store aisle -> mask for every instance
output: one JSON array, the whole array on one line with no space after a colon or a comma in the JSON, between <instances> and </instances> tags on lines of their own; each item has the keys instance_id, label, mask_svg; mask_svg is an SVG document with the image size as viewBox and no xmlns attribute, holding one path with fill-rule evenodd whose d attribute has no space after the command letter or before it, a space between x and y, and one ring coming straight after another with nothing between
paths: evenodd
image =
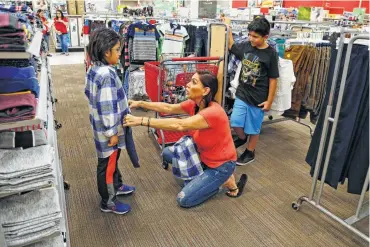
<instances>
[{"instance_id":1,"label":"store aisle","mask_svg":"<svg viewBox=\"0 0 370 247\"><path fill-rule=\"evenodd\" d=\"M120 198L132 205L133 210L125 216L101 213L99 209L99 197L96 186L96 159L92 136L88 118L88 106L84 96L84 64L52 66L53 79L58 100L56 118L64 125L58 132L59 148L66 180L70 182L71 188L67 195L70 236L72 247L161 246L167 247L184 246L239 246L243 247L274 246L367 246L367 244L350 233L343 227L306 205L302 207L300 212L294 212L291 208L291 203L299 196L308 194L311 183L308 166L304 160L310 140L308 129L292 122L284 122L265 126L256 153L256 161L249 166L236 168L238 176L245 171L250 177L244 195L236 200L220 194L199 207L191 209L182 209L177 206L176 195L179 189L170 172L161 169L159 151L147 133L145 127L134 128L135 140L141 162L141 168L134 169L124 151L119 164L126 183L137 186L137 191L133 196ZM351 216L355 211L358 196L348 195L344 190L333 192L332 188L326 188L327 193L323 196L323 202L332 211L343 218ZM352 207L341 207L341 202ZM135 114L150 114L137 111Z\"/></svg>"}]
</instances>

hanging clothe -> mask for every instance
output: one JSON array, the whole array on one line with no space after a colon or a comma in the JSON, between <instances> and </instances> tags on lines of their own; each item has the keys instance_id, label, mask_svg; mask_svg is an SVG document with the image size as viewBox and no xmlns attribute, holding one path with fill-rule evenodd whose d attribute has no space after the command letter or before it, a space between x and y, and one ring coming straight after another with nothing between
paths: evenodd
<instances>
[{"instance_id":1,"label":"hanging clothe","mask_svg":"<svg viewBox=\"0 0 370 247\"><path fill-rule=\"evenodd\" d=\"M369 164L369 99L369 57L368 46L360 45L355 44L352 49L346 83L336 131L325 182L334 188L337 188L339 182L344 183L345 179L348 178L348 192L356 194L360 194L365 180ZM331 85L334 74L335 63L337 55L337 51L334 44L331 49L331 60L328 79L325 96L316 128L307 154L306 161L311 167L311 176L313 174L316 163L321 136L324 123ZM348 45L344 46L334 98L332 115L329 117L334 117L334 114L338 96L344 63L344 59ZM323 154L322 167L325 160L329 138L327 138ZM328 133L331 133L331 126L329 123ZM322 171L320 171L320 179Z\"/></svg>"},{"instance_id":2,"label":"hanging clothe","mask_svg":"<svg viewBox=\"0 0 370 247\"><path fill-rule=\"evenodd\" d=\"M135 61L137 62L152 61L156 61L157 53L157 40L161 37L157 30L155 26L150 24L138 22L129 26L128 31L128 35L132 43L132 50L130 50L130 43L129 46L129 52L131 52L131 62Z\"/></svg>"},{"instance_id":3,"label":"hanging clothe","mask_svg":"<svg viewBox=\"0 0 370 247\"><path fill-rule=\"evenodd\" d=\"M163 39L161 53L166 54L177 54L181 55L184 51L185 43L189 38L189 36L187 30L182 26L178 24L174 23L166 23L168 24L161 25L160 30L159 28L161 35L162 33Z\"/></svg>"}]
</instances>

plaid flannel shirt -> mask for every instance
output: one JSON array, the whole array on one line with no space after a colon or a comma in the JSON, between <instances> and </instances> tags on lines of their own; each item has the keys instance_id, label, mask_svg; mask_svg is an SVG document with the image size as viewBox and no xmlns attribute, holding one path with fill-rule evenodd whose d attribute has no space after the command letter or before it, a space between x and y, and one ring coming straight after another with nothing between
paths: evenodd
<instances>
[{"instance_id":1,"label":"plaid flannel shirt","mask_svg":"<svg viewBox=\"0 0 370 247\"><path fill-rule=\"evenodd\" d=\"M202 163L198 154L196 145L193 140L191 136L184 136L171 147L174 154L174 157L172 163L172 170L174 175L184 180L191 180L203 173Z\"/></svg>"},{"instance_id":2,"label":"plaid flannel shirt","mask_svg":"<svg viewBox=\"0 0 370 247\"><path fill-rule=\"evenodd\" d=\"M123 117L130 112L127 99L121 82L115 70L109 66L100 63L96 63L90 67L87 73L86 80L85 94L89 100L90 122L94 133L94 137L97 154L99 158L105 158L110 156L115 150L125 148L125 138L122 125ZM119 140L118 145L110 148L108 145L110 137L118 134Z\"/></svg>"},{"instance_id":3,"label":"plaid flannel shirt","mask_svg":"<svg viewBox=\"0 0 370 247\"><path fill-rule=\"evenodd\" d=\"M228 66L228 73L236 75L235 74L237 69L240 62L241 62L235 55L231 53L230 56L230 58ZM248 42L248 35L247 35L236 38L235 39L235 44L246 42ZM271 40L268 40L268 45L275 49L278 53L277 45L276 47L276 42Z\"/></svg>"}]
</instances>

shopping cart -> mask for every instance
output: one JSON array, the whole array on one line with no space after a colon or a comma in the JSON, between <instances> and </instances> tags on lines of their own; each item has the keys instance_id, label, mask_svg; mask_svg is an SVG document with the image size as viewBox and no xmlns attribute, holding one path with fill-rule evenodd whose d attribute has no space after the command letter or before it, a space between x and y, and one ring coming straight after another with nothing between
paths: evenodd
<instances>
[{"instance_id":1,"label":"shopping cart","mask_svg":"<svg viewBox=\"0 0 370 247\"><path fill-rule=\"evenodd\" d=\"M171 104L175 104L180 103L186 100L186 84L191 81L192 76L198 71L207 71L217 76L219 63L223 60L219 57L187 57L185 58L177 58L165 59L160 62L147 62L144 64L145 72L145 80L146 90L150 100L153 102L163 102ZM185 132L171 131L150 128L150 131L161 149L178 141L181 137L190 133L186 131ZM187 116L185 115L173 115L161 113L156 113L155 118L182 118Z\"/></svg>"}]
</instances>

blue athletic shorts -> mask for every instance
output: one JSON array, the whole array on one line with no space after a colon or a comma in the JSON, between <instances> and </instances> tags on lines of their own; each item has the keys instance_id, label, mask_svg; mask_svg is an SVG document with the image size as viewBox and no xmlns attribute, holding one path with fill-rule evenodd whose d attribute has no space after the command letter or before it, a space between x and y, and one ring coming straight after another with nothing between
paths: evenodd
<instances>
[{"instance_id":1,"label":"blue athletic shorts","mask_svg":"<svg viewBox=\"0 0 370 247\"><path fill-rule=\"evenodd\" d=\"M252 135L256 135L260 134L260 132L264 116L264 111L262 111L262 109L248 104L238 98L236 98L233 108L233 111L231 117L231 127L239 127L243 128L245 133L248 134Z\"/></svg>"}]
</instances>

